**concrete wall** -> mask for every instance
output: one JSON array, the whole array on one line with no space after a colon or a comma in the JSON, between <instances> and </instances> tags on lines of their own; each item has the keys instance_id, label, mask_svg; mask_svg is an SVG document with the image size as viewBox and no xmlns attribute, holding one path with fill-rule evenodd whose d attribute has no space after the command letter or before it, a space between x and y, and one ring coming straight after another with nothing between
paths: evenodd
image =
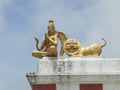
<instances>
[{"instance_id":1,"label":"concrete wall","mask_svg":"<svg viewBox=\"0 0 120 90\"><path fill-rule=\"evenodd\" d=\"M38 69L36 73L29 73L27 74L27 78L29 82L31 85L38 84L56 84L56 89L59 90L80 90L79 87L80 84L103 84L103 90L120 90L120 58L110 58L92 57L86 57L80 58L80 57L62 58L48 58L46 57L41 60L39 60L38 65Z\"/></svg>"}]
</instances>

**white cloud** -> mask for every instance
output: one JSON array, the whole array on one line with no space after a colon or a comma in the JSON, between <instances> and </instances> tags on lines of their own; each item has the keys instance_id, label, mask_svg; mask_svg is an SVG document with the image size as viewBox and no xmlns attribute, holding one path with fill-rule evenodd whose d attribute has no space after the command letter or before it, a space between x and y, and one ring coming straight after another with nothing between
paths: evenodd
<instances>
[{"instance_id":1,"label":"white cloud","mask_svg":"<svg viewBox=\"0 0 120 90\"><path fill-rule=\"evenodd\" d=\"M94 21L91 21L91 26L92 32L89 33L88 31L87 37L88 35L88 40L91 41L96 40L96 36L97 37L97 41L100 36L102 36L106 38L108 42L108 43L104 50L105 52L104 54L108 57L120 57L119 55L120 51L118 48L119 48L120 44L120 42L118 38L120 38L120 34L119 36L120 30L120 13L119 9L120 7L119 5L120 1L118 0L113 0L115 1L109 0L100 0L96 7L96 13L93 15L92 20Z\"/></svg>"},{"instance_id":2,"label":"white cloud","mask_svg":"<svg viewBox=\"0 0 120 90\"><path fill-rule=\"evenodd\" d=\"M35 26L36 30L37 30L43 33L43 32L47 31L46 28L47 30L48 19L51 17L53 17L55 21L55 25L56 29L60 29L60 30L68 33L68 35L76 33L75 32L75 31L79 33L84 32L88 27L87 28L86 24L88 20L86 18L86 13L91 14L93 13L91 12L85 12L87 11L91 11L88 9L92 9L92 7L93 7L95 3L93 1L93 4L87 4L87 5L84 3L88 3L84 1L81 1L81 3L85 4L85 7L83 4L83 7L81 8L79 8L79 3L78 5L78 9L76 6L75 8L75 4L77 4L77 2L71 1L67 2L64 0L58 1L54 0L50 1L47 1L47 4L46 1L38 0L37 1L36 8L37 6L38 10L34 15L32 19L33 19L33 25ZM72 6L73 2L75 3L74 5L73 4ZM75 34L74 36L76 36ZM76 10L77 9L79 10Z\"/></svg>"},{"instance_id":3,"label":"white cloud","mask_svg":"<svg viewBox=\"0 0 120 90\"><path fill-rule=\"evenodd\" d=\"M76 3L72 1L67 2L63 0L59 1L56 2L56 0L48 1L46 4L46 1L41 0L37 0L37 2L36 6L38 9L38 10L34 15L33 19L34 25L36 28L36 30L42 34L47 31L47 22L50 17L53 17L55 21L55 23L56 29L60 29L60 31L64 31L70 38L76 38L80 40L83 45L88 45L94 42L102 43L103 42L99 39L102 37L104 37L107 39L108 43L104 50L103 56L110 57L119 57L119 55L120 51L118 49L120 45L120 43L118 39L120 36L119 37L120 30L119 32L120 27L119 22L120 24L120 13L119 9L120 7L119 5L120 1L118 0L94 0L88 3L88 1L82 1L80 2L76 1ZM84 6L79 6L80 4ZM44 36L42 35L40 38L41 38ZM112 50L112 51L109 49L110 47ZM77 5L78 5L78 7L74 6Z\"/></svg>"},{"instance_id":4,"label":"white cloud","mask_svg":"<svg viewBox=\"0 0 120 90\"><path fill-rule=\"evenodd\" d=\"M4 31L5 29L5 21L4 10L5 6L9 5L11 2L11 0L0 0L0 32Z\"/></svg>"},{"instance_id":5,"label":"white cloud","mask_svg":"<svg viewBox=\"0 0 120 90\"><path fill-rule=\"evenodd\" d=\"M4 18L1 14L0 16L0 32L4 31L4 25L5 21L4 23Z\"/></svg>"}]
</instances>

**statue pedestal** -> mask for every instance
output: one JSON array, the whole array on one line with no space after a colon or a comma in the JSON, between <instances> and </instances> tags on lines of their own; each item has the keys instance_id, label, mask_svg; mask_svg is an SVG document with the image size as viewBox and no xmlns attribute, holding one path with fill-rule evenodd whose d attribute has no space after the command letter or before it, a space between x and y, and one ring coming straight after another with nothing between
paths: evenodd
<instances>
[{"instance_id":1,"label":"statue pedestal","mask_svg":"<svg viewBox=\"0 0 120 90\"><path fill-rule=\"evenodd\" d=\"M38 62L38 68L37 72L33 73L28 73L26 76L29 82L32 87L32 90L43 90L39 88L44 88L44 90L120 90L120 58L110 58L92 57L77 57L59 58L52 58L44 57L43 59Z\"/></svg>"}]
</instances>

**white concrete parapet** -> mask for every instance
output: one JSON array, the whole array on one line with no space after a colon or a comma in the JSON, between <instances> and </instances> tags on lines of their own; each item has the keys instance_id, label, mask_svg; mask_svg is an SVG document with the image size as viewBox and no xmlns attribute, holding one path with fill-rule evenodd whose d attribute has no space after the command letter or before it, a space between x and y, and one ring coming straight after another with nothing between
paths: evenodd
<instances>
[{"instance_id":1,"label":"white concrete parapet","mask_svg":"<svg viewBox=\"0 0 120 90\"><path fill-rule=\"evenodd\" d=\"M111 74L118 75L116 74L120 75L120 58L106 58L90 57L88 58L84 57L82 58L78 57L62 58L48 58L47 57L43 58L43 59L39 61L38 66L38 70L37 74L42 75L113 75Z\"/></svg>"},{"instance_id":2,"label":"white concrete parapet","mask_svg":"<svg viewBox=\"0 0 120 90\"><path fill-rule=\"evenodd\" d=\"M38 65L38 69L36 73L29 73L26 75L28 80L31 85L38 84L56 84L57 88L57 90L80 90L79 87L80 84L102 84L103 86L103 90L120 90L120 58L110 58L92 57L81 57L83 58L77 57L59 58L52 58L44 57L43 59L39 60Z\"/></svg>"}]
</instances>

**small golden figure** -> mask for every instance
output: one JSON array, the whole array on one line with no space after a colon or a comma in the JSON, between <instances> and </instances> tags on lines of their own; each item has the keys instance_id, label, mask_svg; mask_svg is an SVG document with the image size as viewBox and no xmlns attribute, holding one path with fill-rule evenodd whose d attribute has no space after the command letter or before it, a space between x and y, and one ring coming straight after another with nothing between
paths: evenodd
<instances>
[{"instance_id":1,"label":"small golden figure","mask_svg":"<svg viewBox=\"0 0 120 90\"><path fill-rule=\"evenodd\" d=\"M33 51L32 54L35 58L36 57L41 58L45 56L52 57L57 57L57 48L58 40L57 31L55 30L54 23L52 19L49 19L48 32L49 33L45 33L45 38L42 43L41 47L39 49L38 46L39 41L35 36L36 43L36 47L38 51Z\"/></svg>"},{"instance_id":2,"label":"small golden figure","mask_svg":"<svg viewBox=\"0 0 120 90\"><path fill-rule=\"evenodd\" d=\"M49 21L48 29L48 33L45 33L45 39L44 39L40 48L38 47L39 41L35 36L36 44L37 51L33 51L32 54L32 56L40 58L47 56L48 57L57 57L57 51L58 37L60 39L62 44L61 43L61 48L60 55L62 56L64 52L63 49L64 40L65 42L67 39L66 35L62 32L58 32L56 31L54 26L54 22L52 18L50 18Z\"/></svg>"}]
</instances>

